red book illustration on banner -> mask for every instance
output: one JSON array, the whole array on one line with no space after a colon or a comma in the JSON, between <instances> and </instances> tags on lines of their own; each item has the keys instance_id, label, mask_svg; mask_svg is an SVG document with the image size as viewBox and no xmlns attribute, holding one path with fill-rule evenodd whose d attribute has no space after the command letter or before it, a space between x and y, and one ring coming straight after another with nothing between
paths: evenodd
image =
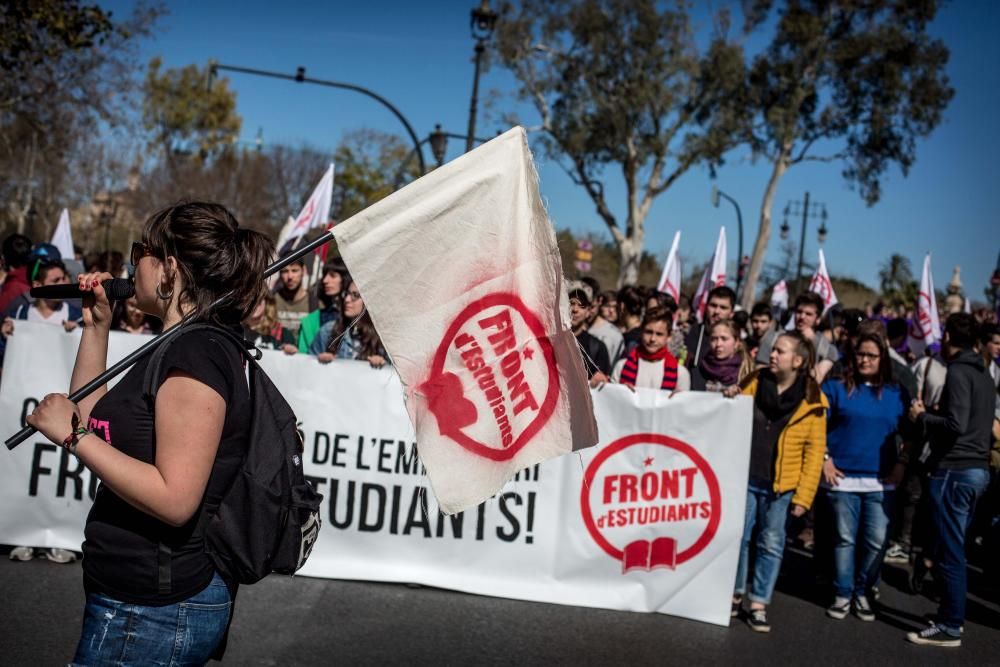
<instances>
[{"instance_id":1,"label":"red book illustration on banner","mask_svg":"<svg viewBox=\"0 0 1000 667\"><path fill-rule=\"evenodd\" d=\"M650 571L655 568L666 568L672 570L676 568L677 548L676 539L669 537L660 537L653 540L637 540L625 546L622 556L622 570L623 574L633 570L641 570Z\"/></svg>"}]
</instances>

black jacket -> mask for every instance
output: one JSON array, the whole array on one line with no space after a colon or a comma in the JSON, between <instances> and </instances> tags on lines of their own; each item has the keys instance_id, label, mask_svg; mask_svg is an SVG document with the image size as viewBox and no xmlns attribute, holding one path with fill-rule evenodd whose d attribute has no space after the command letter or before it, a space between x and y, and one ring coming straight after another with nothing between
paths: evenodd
<instances>
[{"instance_id":1,"label":"black jacket","mask_svg":"<svg viewBox=\"0 0 1000 667\"><path fill-rule=\"evenodd\" d=\"M940 415L925 413L917 420L931 444L930 468L957 469L988 468L995 403L995 390L979 354L972 350L963 350L949 361L945 385L942 396Z\"/></svg>"},{"instance_id":2,"label":"black jacket","mask_svg":"<svg viewBox=\"0 0 1000 667\"><path fill-rule=\"evenodd\" d=\"M598 339L585 331L576 335L576 339L583 353L584 364L587 371L588 379L592 377L598 370L607 376L611 375L611 366L606 346Z\"/></svg>"}]
</instances>

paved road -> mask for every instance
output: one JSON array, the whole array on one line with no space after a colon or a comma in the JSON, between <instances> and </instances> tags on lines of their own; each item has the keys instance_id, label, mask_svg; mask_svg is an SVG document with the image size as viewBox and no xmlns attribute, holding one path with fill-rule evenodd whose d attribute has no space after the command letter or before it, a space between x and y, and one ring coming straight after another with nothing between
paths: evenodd
<instances>
[{"instance_id":1,"label":"paved road","mask_svg":"<svg viewBox=\"0 0 1000 667\"><path fill-rule=\"evenodd\" d=\"M825 665L962 664L997 665L1000 654L1000 606L973 595L962 649L919 648L903 641L903 633L936 607L929 599L907 595L893 586L902 580L903 571L887 567L879 621L865 624L851 617L837 622L824 618L823 593L812 581L810 558L790 551L770 616L774 629L770 635L753 634L743 623L726 628L660 615L620 612L524 602L399 585L272 576L257 585L241 589L226 665L422 664L446 665L483 664L673 664L682 665L763 663ZM63 665L72 655L78 635L83 598L80 564L56 565L40 559L28 563L12 562L0 551L0 581L5 611L0 636L0 665Z\"/></svg>"}]
</instances>

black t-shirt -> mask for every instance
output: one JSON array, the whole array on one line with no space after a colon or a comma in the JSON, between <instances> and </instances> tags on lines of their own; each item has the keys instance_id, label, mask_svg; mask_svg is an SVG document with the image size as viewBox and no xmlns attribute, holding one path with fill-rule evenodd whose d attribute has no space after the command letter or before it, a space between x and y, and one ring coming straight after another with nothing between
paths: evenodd
<instances>
[{"instance_id":1,"label":"black t-shirt","mask_svg":"<svg viewBox=\"0 0 1000 667\"><path fill-rule=\"evenodd\" d=\"M251 416L248 387L241 355L232 342L207 329L182 335L170 346L163 361L158 385L162 384L171 370L183 371L216 391L225 401L227 406L221 442L201 506L185 526L173 527L132 506L101 483L86 524L83 565L85 589L128 603L158 606L183 601L204 588L214 576L214 566L204 550L198 519L206 503L216 504L229 486L247 449ZM142 394L144 376L150 360L148 356L136 364L92 409L88 426L117 449L138 460L152 464L156 460L153 410ZM183 420L186 416L179 414L169 417Z\"/></svg>"}]
</instances>

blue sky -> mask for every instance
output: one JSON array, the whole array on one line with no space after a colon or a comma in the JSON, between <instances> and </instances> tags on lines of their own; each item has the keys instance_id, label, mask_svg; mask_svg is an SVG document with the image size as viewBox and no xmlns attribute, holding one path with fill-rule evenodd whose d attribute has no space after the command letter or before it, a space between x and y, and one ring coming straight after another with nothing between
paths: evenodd
<instances>
[{"instance_id":1,"label":"blue sky","mask_svg":"<svg viewBox=\"0 0 1000 667\"><path fill-rule=\"evenodd\" d=\"M777 229L785 203L809 192L812 200L827 204L829 236L824 247L830 271L877 285L878 265L894 252L909 257L917 275L925 252L932 251L935 285L945 287L955 265L961 265L967 294L978 301L997 261L1000 240L997 154L1000 149L1000 130L994 118L1000 106L1000 39L1000 2L964 0L945 5L931 29L952 51L948 71L956 94L936 132L918 146L917 162L906 179L894 168L884 182L882 200L871 209L842 181L839 164L798 164L782 179L775 204L775 226L767 259L776 261L780 253ZM306 67L309 76L353 83L373 89L399 107L422 139L439 122L446 131L465 134L473 73L469 13L476 0L429 2L213 2L173 1L155 36L142 46L143 60L160 54L168 68L209 61L293 73L298 65ZM404 135L398 120L377 103L357 93L237 74L228 75L244 122L243 139L252 140L260 127L266 143L305 144L332 152L345 131L368 127ZM655 202L647 222L646 249L663 259L676 229L682 232L681 253L688 265L708 259L721 224L727 227L730 261L736 263L735 211L725 201L719 209L711 207L709 171L695 167ZM611 239L584 191L570 181L559 166L536 154L542 190L555 226ZM733 152L718 173L717 185L737 200L743 211L746 254L756 237L759 208L770 169L766 163L750 164L745 148ZM538 119L512 98L513 80L504 70L495 67L482 75L478 135L488 137L505 128L484 116L482 100L491 89L500 92L491 113L496 120L503 111L518 110L527 126ZM611 208L620 216L624 200L620 177L611 170L605 178ZM806 261L816 259L816 223L811 223L806 239ZM101 2L121 16L128 12L129 2ZM449 142L449 160L464 150L464 142L454 139ZM790 221L796 240L800 221Z\"/></svg>"}]
</instances>

